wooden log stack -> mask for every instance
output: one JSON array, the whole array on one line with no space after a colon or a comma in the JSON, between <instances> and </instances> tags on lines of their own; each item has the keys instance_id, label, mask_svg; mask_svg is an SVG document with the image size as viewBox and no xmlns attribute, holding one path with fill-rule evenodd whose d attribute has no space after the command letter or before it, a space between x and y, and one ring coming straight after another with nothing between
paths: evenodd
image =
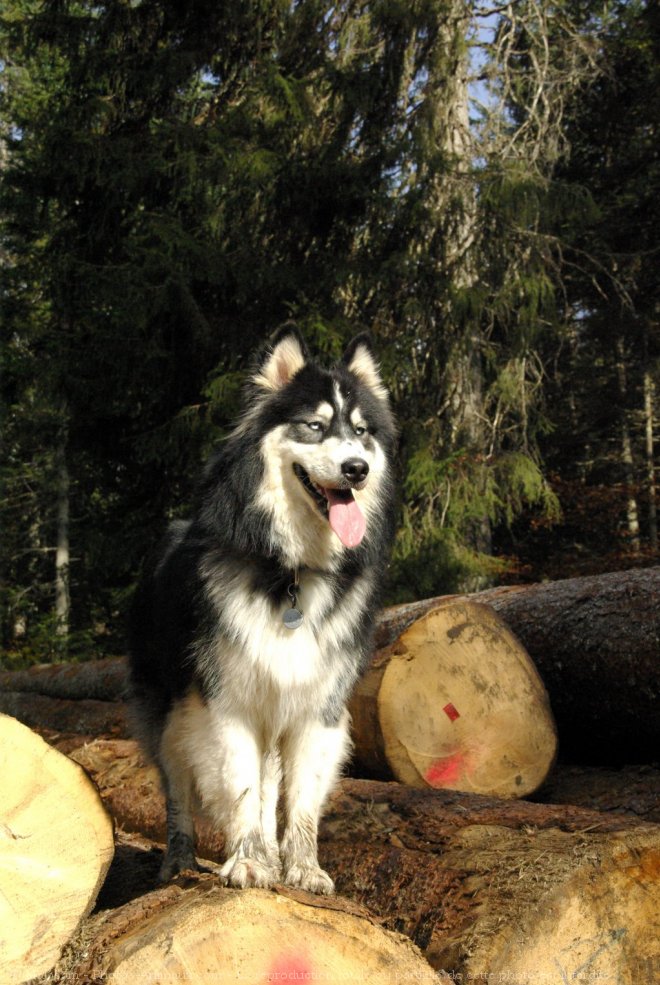
<instances>
[{"instance_id":1,"label":"wooden log stack","mask_svg":"<svg viewBox=\"0 0 660 985\"><path fill-rule=\"evenodd\" d=\"M326 955L313 970L337 976L335 950L346 950L345 935L356 941L355 980L364 980L358 952L382 946L363 924L370 914L381 929L404 934L421 950L427 971L444 972L453 980L533 981L536 974L550 981L575 981L585 966L602 981L650 982L660 959L660 826L629 816L565 805L549 805L442 790L418 789L391 782L344 779L330 799L320 834L320 859L334 877L341 896L336 905L277 889L300 905L321 907L323 924L339 934L334 943L314 944L314 953ZM131 740L95 740L80 744L69 752L94 780L118 828L117 854L101 896L99 912L88 920L65 953L52 982L69 985L93 973L111 982L138 981L147 966L158 969L160 980L212 982L229 970L210 954L226 953L225 940L234 948L234 921L256 921L272 942L267 946L260 932L240 939L241 967L257 968L246 960L259 955L261 971L285 965L280 942L308 942L312 930L263 894L264 904L228 906L239 891L220 890L215 878L190 874L163 890L154 890L165 833L164 805L154 772ZM198 853L210 868L223 857L223 843L218 834L203 824L198 830ZM182 968L188 948L198 952L216 977L198 978L200 965L192 961L189 979ZM286 950L292 969L313 968L302 960L313 952L290 945ZM373 959L393 976L373 981L396 981L389 959ZM362 928L349 927L337 912L355 916ZM383 947L396 954L398 937ZM167 953L167 966L158 964L160 951ZM181 926L173 947L164 945ZM136 953L135 963L122 963Z\"/></svg>"},{"instance_id":2,"label":"wooden log stack","mask_svg":"<svg viewBox=\"0 0 660 985\"><path fill-rule=\"evenodd\" d=\"M164 805L156 773L129 736L123 662L109 661L0 674L0 710L10 712L45 735L51 747L17 721L0 716L0 766L11 790L0 809L0 982L38 981L50 985L100 983L310 980L394 982L402 979L517 982L586 980L631 983L660 981L660 829L659 712L660 568L430 600L385 610L379 622L374 659L352 702L356 747L353 778L343 780L329 801L320 836L320 858L335 880L340 897L327 901L278 886L274 892L226 890L212 871L223 856L222 837L201 820L197 829L198 853L212 873L181 876L170 886L155 888L165 829ZM560 755L577 765L554 767L558 736ZM114 861L111 835L111 818L116 829Z\"/></svg>"}]
</instances>

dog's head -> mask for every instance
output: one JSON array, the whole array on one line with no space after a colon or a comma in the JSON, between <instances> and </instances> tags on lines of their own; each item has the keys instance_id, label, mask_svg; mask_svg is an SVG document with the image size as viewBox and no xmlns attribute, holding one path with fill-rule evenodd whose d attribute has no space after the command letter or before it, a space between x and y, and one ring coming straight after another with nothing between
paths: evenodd
<instances>
[{"instance_id":1,"label":"dog's head","mask_svg":"<svg viewBox=\"0 0 660 985\"><path fill-rule=\"evenodd\" d=\"M274 499L273 509L278 509L277 498L286 498L286 507L302 511L304 522L316 528L320 517L328 525L345 548L357 547L364 537L370 517L380 508L379 495L388 472L395 430L388 394L382 380L369 337L359 334L347 347L340 362L327 371L310 359L305 343L295 328L285 328L276 335L258 362L252 375L247 416L258 415L267 484Z\"/></svg>"}]
</instances>

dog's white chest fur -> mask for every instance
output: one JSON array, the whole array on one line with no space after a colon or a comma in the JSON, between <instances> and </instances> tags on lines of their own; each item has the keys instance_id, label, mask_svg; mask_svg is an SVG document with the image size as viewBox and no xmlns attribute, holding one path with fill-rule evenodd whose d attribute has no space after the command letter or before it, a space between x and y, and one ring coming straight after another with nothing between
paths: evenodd
<instances>
[{"instance_id":1,"label":"dog's white chest fur","mask_svg":"<svg viewBox=\"0 0 660 985\"><path fill-rule=\"evenodd\" d=\"M346 651L350 649L350 637L368 592L367 579L358 579L349 603L342 609L333 608L333 586L323 577L312 572L302 572L296 600L303 615L303 624L297 629L288 629L283 622L284 611L290 603L285 601L277 610L267 596L255 591L248 572L237 572L232 579L231 592L225 582L214 583L209 577L208 592L218 616L218 632L211 646L206 646L203 657L208 678L217 680L219 700L229 707L241 707L250 715L263 716L275 735L297 718L323 707L336 686L337 679L346 672Z\"/></svg>"}]
</instances>

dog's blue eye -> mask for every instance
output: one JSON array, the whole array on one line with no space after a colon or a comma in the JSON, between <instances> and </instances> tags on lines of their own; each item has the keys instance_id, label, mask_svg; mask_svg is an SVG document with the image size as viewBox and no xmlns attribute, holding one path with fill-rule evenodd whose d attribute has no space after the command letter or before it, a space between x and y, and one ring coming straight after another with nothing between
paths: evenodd
<instances>
[{"instance_id":1,"label":"dog's blue eye","mask_svg":"<svg viewBox=\"0 0 660 985\"><path fill-rule=\"evenodd\" d=\"M358 425L354 427L354 432L357 436L361 436L365 434L367 430L366 426Z\"/></svg>"},{"instance_id":2,"label":"dog's blue eye","mask_svg":"<svg viewBox=\"0 0 660 985\"><path fill-rule=\"evenodd\" d=\"M322 422L318 421L310 421L312 422L307 422L310 429L317 432L322 431L323 427Z\"/></svg>"}]
</instances>

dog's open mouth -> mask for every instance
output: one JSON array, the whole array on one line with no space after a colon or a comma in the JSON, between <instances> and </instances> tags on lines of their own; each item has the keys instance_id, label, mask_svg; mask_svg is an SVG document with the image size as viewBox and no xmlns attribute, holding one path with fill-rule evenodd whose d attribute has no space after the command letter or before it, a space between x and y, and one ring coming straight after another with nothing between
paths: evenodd
<instances>
[{"instance_id":1,"label":"dog's open mouth","mask_svg":"<svg viewBox=\"0 0 660 985\"><path fill-rule=\"evenodd\" d=\"M307 492L314 501L321 512L327 518L332 529L339 538L344 546L350 548L358 546L363 539L366 529L366 521L356 501L350 488L343 488L323 487L314 482L306 471L296 463L293 467L295 474Z\"/></svg>"}]
</instances>

